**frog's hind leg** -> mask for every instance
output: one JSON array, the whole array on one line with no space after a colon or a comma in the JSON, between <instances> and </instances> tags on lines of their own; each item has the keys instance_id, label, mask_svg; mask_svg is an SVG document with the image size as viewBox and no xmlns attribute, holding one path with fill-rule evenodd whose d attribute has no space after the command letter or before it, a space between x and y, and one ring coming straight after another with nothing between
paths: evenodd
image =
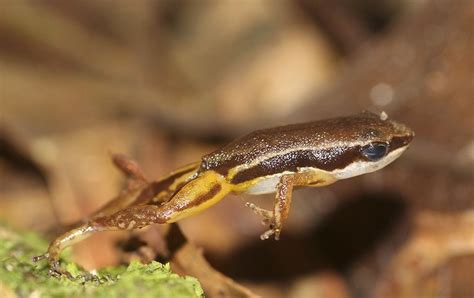
<instances>
[{"instance_id":1,"label":"frog's hind leg","mask_svg":"<svg viewBox=\"0 0 474 298\"><path fill-rule=\"evenodd\" d=\"M110 215L94 218L87 223L76 229L70 231L62 235L51 243L46 254L35 259L47 258L50 264L52 273L62 273L59 268L59 254L65 248L93 234L101 231L120 230L128 230L139 229L156 223L160 224L171 223L188 216L198 213L220 201L226 195L232 190L231 185L227 183L224 177L211 171L200 173L198 177L188 182L176 192L170 200L160 205L149 204L137 205L133 205Z\"/></svg>"},{"instance_id":2,"label":"frog's hind leg","mask_svg":"<svg viewBox=\"0 0 474 298\"><path fill-rule=\"evenodd\" d=\"M138 188L126 189L121 192L121 194L94 213L89 219L102 217L113 214L130 206L140 205L153 203L154 204L160 204L169 200L173 194L187 182L198 170L200 163L199 162L187 165L158 180L150 182L145 185ZM140 173L140 177L144 177L141 170L137 170L138 166L133 161L129 160L124 161L124 157L121 157L120 162L117 161L117 156L114 156L114 162L122 171L130 176L137 176L136 172Z\"/></svg>"},{"instance_id":3,"label":"frog's hind leg","mask_svg":"<svg viewBox=\"0 0 474 298\"><path fill-rule=\"evenodd\" d=\"M160 205L149 204L143 205L134 205L119 211L112 215L96 219L95 222L100 226L121 229L133 229L142 228L149 225L157 223L162 224L175 222L181 219L198 213L210 207L218 202L232 190L232 186L226 181L224 177L212 171L208 171L202 173L196 178L188 182L175 193L170 200Z\"/></svg>"},{"instance_id":4,"label":"frog's hind leg","mask_svg":"<svg viewBox=\"0 0 474 298\"><path fill-rule=\"evenodd\" d=\"M147 204L160 204L169 200L175 191L181 188L187 181L193 177L199 167L199 163L190 164L175 171L161 179L146 184L146 179L143 173L136 163L122 155L114 155L113 160L119 169L128 177L134 180L138 180L144 183L140 186L135 183L135 187L123 190L119 195L86 219L86 220L70 225L67 232L56 238L51 244L47 253L33 258L33 262L48 258L51 268L51 274L62 273L59 267L59 253L66 247L70 246L94 233L106 230L120 229L120 227L106 226L95 221L97 219L104 219L114 214L131 206L135 206Z\"/></svg>"}]
</instances>

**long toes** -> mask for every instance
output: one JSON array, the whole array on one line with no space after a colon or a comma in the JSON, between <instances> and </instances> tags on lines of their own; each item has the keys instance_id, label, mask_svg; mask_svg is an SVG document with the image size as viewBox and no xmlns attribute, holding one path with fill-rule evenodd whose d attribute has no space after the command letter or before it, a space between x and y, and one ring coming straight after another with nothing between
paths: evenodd
<instances>
[{"instance_id":1,"label":"long toes","mask_svg":"<svg viewBox=\"0 0 474 298\"><path fill-rule=\"evenodd\" d=\"M49 272L48 272L50 276L54 277L59 278L63 276L67 277L69 279L74 279L74 277L68 271L58 268L50 268Z\"/></svg>"},{"instance_id":2,"label":"long toes","mask_svg":"<svg viewBox=\"0 0 474 298\"><path fill-rule=\"evenodd\" d=\"M274 233L274 236L275 240L279 240L280 238L281 229L279 228L275 228L273 229Z\"/></svg>"},{"instance_id":3,"label":"long toes","mask_svg":"<svg viewBox=\"0 0 474 298\"><path fill-rule=\"evenodd\" d=\"M44 254L36 256L33 256L32 259L33 262L38 262L49 257L49 254L48 253L44 253Z\"/></svg>"},{"instance_id":4,"label":"long toes","mask_svg":"<svg viewBox=\"0 0 474 298\"><path fill-rule=\"evenodd\" d=\"M248 202L244 205L249 208L255 213L258 215L262 216L262 217L270 219L273 218L273 212L269 210L264 209L257 206L253 203Z\"/></svg>"},{"instance_id":5,"label":"long toes","mask_svg":"<svg viewBox=\"0 0 474 298\"><path fill-rule=\"evenodd\" d=\"M71 279L73 278L71 274L60 267L60 265L59 261L51 258L49 253L44 253L44 254L32 257L32 261L34 262L38 262L45 259L49 259L48 260L50 267L48 274L53 277L57 277L58 278L62 276L65 276Z\"/></svg>"},{"instance_id":6,"label":"long toes","mask_svg":"<svg viewBox=\"0 0 474 298\"><path fill-rule=\"evenodd\" d=\"M49 269L48 273L50 276L58 278L62 276L62 273L57 271L57 270L50 268L52 269Z\"/></svg>"},{"instance_id":7,"label":"long toes","mask_svg":"<svg viewBox=\"0 0 474 298\"><path fill-rule=\"evenodd\" d=\"M262 234L261 233L260 239L262 240L266 240L270 238L270 236L274 234L274 230L273 229L269 229L271 230L268 230Z\"/></svg>"},{"instance_id":8,"label":"long toes","mask_svg":"<svg viewBox=\"0 0 474 298\"><path fill-rule=\"evenodd\" d=\"M246 205L245 206L249 208L254 212L257 214L261 214L267 210L265 210L257 206L253 203L248 202L244 204Z\"/></svg>"},{"instance_id":9,"label":"long toes","mask_svg":"<svg viewBox=\"0 0 474 298\"><path fill-rule=\"evenodd\" d=\"M72 279L73 278L71 274L65 270L60 267L60 262L57 260L49 260L50 267L49 274L51 276L59 278L59 277L64 276L69 277L67 278Z\"/></svg>"}]
</instances>

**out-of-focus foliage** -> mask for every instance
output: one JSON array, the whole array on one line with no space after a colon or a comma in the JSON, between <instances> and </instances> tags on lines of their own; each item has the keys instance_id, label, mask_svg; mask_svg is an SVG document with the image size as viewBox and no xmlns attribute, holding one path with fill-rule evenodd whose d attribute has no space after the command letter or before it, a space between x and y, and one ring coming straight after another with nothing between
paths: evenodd
<instances>
[{"instance_id":1,"label":"out-of-focus foliage","mask_svg":"<svg viewBox=\"0 0 474 298\"><path fill-rule=\"evenodd\" d=\"M171 272L169 265L163 265L157 262L144 265L134 261L127 267L122 266L102 269L92 275L88 272L77 267L74 263L68 262L64 265L73 278L64 277L56 278L49 276L48 272L49 268L44 261L38 264L32 263L32 256L40 254L47 248L45 241L34 234L28 233L18 233L1 225L0 230L0 297L28 297L32 295L39 297L154 297L203 297L203 291L198 281L191 277L181 277Z\"/></svg>"}]
</instances>

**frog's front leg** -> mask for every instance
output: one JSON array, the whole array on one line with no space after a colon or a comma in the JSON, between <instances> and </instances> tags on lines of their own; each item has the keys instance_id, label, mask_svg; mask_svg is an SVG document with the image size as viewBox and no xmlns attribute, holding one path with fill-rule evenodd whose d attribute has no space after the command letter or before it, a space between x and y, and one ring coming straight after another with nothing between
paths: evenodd
<instances>
[{"instance_id":1,"label":"frog's front leg","mask_svg":"<svg viewBox=\"0 0 474 298\"><path fill-rule=\"evenodd\" d=\"M295 182L295 175L293 174L282 175L279 182L276 187L276 194L274 202L273 211L267 210L259 207L252 203L246 203L246 206L252 209L256 214L261 215L264 219L264 223L269 225L270 229L264 232L260 237L263 240L269 239L270 235L275 235L275 239L278 240L280 235L283 223L287 219L291 204L293 187Z\"/></svg>"},{"instance_id":2,"label":"frog's front leg","mask_svg":"<svg viewBox=\"0 0 474 298\"><path fill-rule=\"evenodd\" d=\"M252 209L256 214L260 215L264 218L263 222L269 225L270 229L264 232L260 237L263 240L269 239L273 234L276 240L279 240L283 224L283 223L287 218L289 214L292 198L292 194L294 186L320 186L327 185L334 182L334 178L316 171L308 171L308 172L285 174L280 177L280 180L276 187L276 192L273 209L272 211L261 208L252 203L246 203L246 206Z\"/></svg>"}]
</instances>

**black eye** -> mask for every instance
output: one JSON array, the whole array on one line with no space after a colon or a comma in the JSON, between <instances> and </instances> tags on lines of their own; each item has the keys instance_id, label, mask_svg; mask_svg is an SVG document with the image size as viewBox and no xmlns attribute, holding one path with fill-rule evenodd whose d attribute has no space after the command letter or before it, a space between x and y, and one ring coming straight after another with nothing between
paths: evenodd
<instances>
[{"instance_id":1,"label":"black eye","mask_svg":"<svg viewBox=\"0 0 474 298\"><path fill-rule=\"evenodd\" d=\"M363 147L362 149L362 153L367 159L371 161L375 161L380 159L386 155L388 151L388 144L379 142L375 142L370 144Z\"/></svg>"}]
</instances>

